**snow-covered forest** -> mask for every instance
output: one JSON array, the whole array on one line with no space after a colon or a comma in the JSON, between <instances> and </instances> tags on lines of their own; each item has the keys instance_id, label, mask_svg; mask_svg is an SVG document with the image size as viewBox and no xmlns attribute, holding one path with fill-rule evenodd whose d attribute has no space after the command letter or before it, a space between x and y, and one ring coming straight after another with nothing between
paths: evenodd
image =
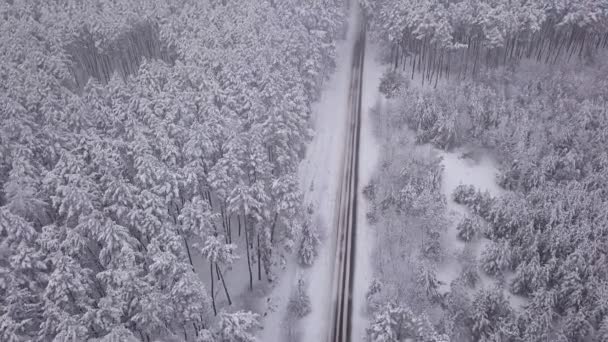
<instances>
[{"instance_id":1,"label":"snow-covered forest","mask_svg":"<svg viewBox=\"0 0 608 342\"><path fill-rule=\"evenodd\" d=\"M374 128L382 149L379 167L364 194L374 203L367 217L378 235L373 259L376 274L367 294L370 322L367 335L372 342L402 341L408 338L417 341L608 341L608 115L608 1L602 0L530 1L497 0L493 1L404 1L383 0L367 3L372 37L381 44L386 70L380 89L389 102L387 109L374 113ZM482 165L493 180L489 190L472 171ZM450 187L445 178L460 179L461 185Z\"/></svg>"},{"instance_id":2,"label":"snow-covered forest","mask_svg":"<svg viewBox=\"0 0 608 342\"><path fill-rule=\"evenodd\" d=\"M530 59L545 63L569 62L579 58L592 59L597 51L608 47L608 5L606 0L468 0L457 1L433 0L405 1L391 0L366 1L367 10L377 39L386 44L385 55L396 68L420 73L422 81L435 83L442 78L463 78L483 72L483 68L493 68L524 59Z\"/></svg>"},{"instance_id":3,"label":"snow-covered forest","mask_svg":"<svg viewBox=\"0 0 608 342\"><path fill-rule=\"evenodd\" d=\"M298 183L297 170L312 133L308 124L312 104L319 99L322 84L335 65L335 41L344 34L345 7L342 1L290 0L212 0L208 1L142 0L9 0L0 2L0 284L0 341L253 341L262 316L236 303L229 279L241 281L248 292L261 284L271 284L281 271L287 256L302 250L303 264L316 255L307 228L309 222ZM232 267L246 271L238 277L229 277Z\"/></svg>"},{"instance_id":4,"label":"snow-covered forest","mask_svg":"<svg viewBox=\"0 0 608 342\"><path fill-rule=\"evenodd\" d=\"M274 342L317 342L341 325L339 341L603 342L608 341L608 0L28 0L0 0L0 341ZM344 300L338 309L334 294Z\"/></svg>"}]
</instances>

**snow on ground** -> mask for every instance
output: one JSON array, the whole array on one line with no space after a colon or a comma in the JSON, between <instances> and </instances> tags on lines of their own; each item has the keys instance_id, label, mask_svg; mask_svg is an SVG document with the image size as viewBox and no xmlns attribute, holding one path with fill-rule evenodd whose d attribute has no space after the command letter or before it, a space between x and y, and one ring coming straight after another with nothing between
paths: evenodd
<instances>
[{"instance_id":1,"label":"snow on ground","mask_svg":"<svg viewBox=\"0 0 608 342\"><path fill-rule=\"evenodd\" d=\"M368 325L368 319L365 311L366 305L365 295L373 276L372 259L375 238L372 230L369 226L366 217L368 210L368 203L362 195L361 191L370 181L379 159L379 147L373 133L373 126L370 115L371 108L376 105L381 105L385 102L378 90L384 67L378 62L377 55L378 48L371 44L367 44L364 67L362 98L362 115L359 159L359 189L357 213L356 251L354 283L354 311L352 336L354 341L365 341L365 329Z\"/></svg>"},{"instance_id":2,"label":"snow on ground","mask_svg":"<svg viewBox=\"0 0 608 342\"><path fill-rule=\"evenodd\" d=\"M330 320L327 303L331 302L333 262L335 255L335 241L333 219L339 179L340 164L345 138L346 114L352 57L355 36L354 13L350 19L349 29L346 40L338 44L337 59L337 69L328 82L320 100L313 108L313 120L314 137L308 147L306 157L300 165L300 186L304 194L305 204L313 204L315 215L313 222L319 222L318 228L322 241L318 258L310 269L301 269L295 260L291 261L272 294L268 297L275 307L274 312L270 312L264 321L264 328L259 337L261 341L288 341L290 336L299 336L301 341L320 341L326 339L327 324ZM293 327L285 321L290 295L296 287L300 275L305 279L311 300L312 312L301 320L299 326Z\"/></svg>"},{"instance_id":3,"label":"snow on ground","mask_svg":"<svg viewBox=\"0 0 608 342\"><path fill-rule=\"evenodd\" d=\"M286 341L284 337L288 332L283 328L288 328L284 323L287 311L287 307L292 291L297 284L297 272L298 266L295 257L289 260L285 271L279 279L274 289L270 295L266 297L266 301L270 309L267 313L262 324L264 328L259 332L258 336L259 340L264 342L279 341Z\"/></svg>"},{"instance_id":4,"label":"snow on ground","mask_svg":"<svg viewBox=\"0 0 608 342\"><path fill-rule=\"evenodd\" d=\"M463 184L472 185L482 191L487 191L494 196L500 195L503 191L496 182L496 176L498 173L497 165L487 155L483 154L478 158L471 158L464 155L471 151L464 149L458 149L449 152L443 151L440 152L445 170L442 182L442 188L443 192L448 198L449 202L455 204L451 197L451 195L457 186Z\"/></svg>"},{"instance_id":5,"label":"snow on ground","mask_svg":"<svg viewBox=\"0 0 608 342\"><path fill-rule=\"evenodd\" d=\"M448 256L443 264L438 270L437 278L443 283L439 292L448 292L451 281L460 274L461 266L455 256L462 251L465 246L464 242L458 239L456 226L468 211L465 206L455 203L452 197L452 193L458 185L472 185L482 191L488 191L491 195L496 196L500 195L502 191L496 182L497 167L493 161L484 154L476 160L469 158L463 157L464 149L458 149L450 152L436 150L442 159L442 164L444 168L442 180L442 191L447 201L447 216L450 222L448 226L448 230L443 236L442 242ZM481 252L481 246L477 246L476 251Z\"/></svg>"},{"instance_id":6,"label":"snow on ground","mask_svg":"<svg viewBox=\"0 0 608 342\"><path fill-rule=\"evenodd\" d=\"M493 196L499 196L505 191L496 184L496 176L498 172L496 163L490 158L486 152L481 152L478 158L463 157L471 151L465 149L458 149L450 152L436 150L441 157L444 168L442 183L442 191L447 200L448 217L450 221L447 232L443 236L443 244L448 256L437 272L437 279L443 283L440 289L442 293L448 291L451 282L460 274L461 266L456 257L465 247L465 243L458 239L456 225L467 214L468 210L465 206L455 203L452 197L452 193L459 184L472 185L479 190L488 192ZM514 295L505 289L504 293L513 308L517 309L526 304L526 299L520 296ZM489 240L482 238L475 242L471 242L475 256L478 260L481 254ZM481 286L485 288L492 288L497 283L494 279L480 272ZM509 278L510 274L506 274L506 278Z\"/></svg>"},{"instance_id":7,"label":"snow on ground","mask_svg":"<svg viewBox=\"0 0 608 342\"><path fill-rule=\"evenodd\" d=\"M245 235L243 230L239 236L237 219L234 215L231 220L232 234L232 243L238 245L234 253L239 257L230 268L222 267L221 270L223 276L233 305L229 305L221 280L217 279L217 274L214 269L214 291L216 305L218 313L225 311L246 310L258 313L263 317L272 309L271 305L274 304L265 301L264 295L270 291L273 284L268 282L266 275L263 269L261 271L261 281L258 277L258 271L257 258L254 251L251 252L252 289L249 288L249 272L247 263ZM195 271L199 278L203 283L207 290L211 292L211 278L209 262L200 255L196 250L195 246L189 244Z\"/></svg>"}]
</instances>

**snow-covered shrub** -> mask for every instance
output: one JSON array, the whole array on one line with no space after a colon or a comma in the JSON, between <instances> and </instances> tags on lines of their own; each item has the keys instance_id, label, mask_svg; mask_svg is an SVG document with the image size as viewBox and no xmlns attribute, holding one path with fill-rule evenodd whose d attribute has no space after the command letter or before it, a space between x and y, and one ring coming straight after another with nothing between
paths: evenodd
<instances>
[{"instance_id":1,"label":"snow-covered shrub","mask_svg":"<svg viewBox=\"0 0 608 342\"><path fill-rule=\"evenodd\" d=\"M468 185L460 184L454 189L452 196L454 201L459 204L468 205L475 202L477 199L477 191L473 185Z\"/></svg>"},{"instance_id":2,"label":"snow-covered shrub","mask_svg":"<svg viewBox=\"0 0 608 342\"><path fill-rule=\"evenodd\" d=\"M311 266L318 254L318 250L320 245L320 239L315 224L314 226L309 218L304 223L302 229L302 237L298 253L299 261L302 266Z\"/></svg>"},{"instance_id":3,"label":"snow-covered shrub","mask_svg":"<svg viewBox=\"0 0 608 342\"><path fill-rule=\"evenodd\" d=\"M562 339L565 341L584 341L593 332L593 328L588 319L583 312L573 309L569 309L565 317L561 321L559 325L561 328L559 332L566 338Z\"/></svg>"},{"instance_id":4,"label":"snow-covered shrub","mask_svg":"<svg viewBox=\"0 0 608 342\"><path fill-rule=\"evenodd\" d=\"M468 215L461 220L458 224L456 228L458 231L458 237L464 241L469 242L475 238L480 231L482 225L479 217L470 215Z\"/></svg>"},{"instance_id":5,"label":"snow-covered shrub","mask_svg":"<svg viewBox=\"0 0 608 342\"><path fill-rule=\"evenodd\" d=\"M526 207L526 202L521 196L511 193L507 193L499 198L498 200L494 201L487 214L487 219L490 224L490 228L488 231L488 237L492 239L507 238L511 237L521 229L526 229L532 221L531 215Z\"/></svg>"},{"instance_id":6,"label":"snow-covered shrub","mask_svg":"<svg viewBox=\"0 0 608 342\"><path fill-rule=\"evenodd\" d=\"M307 315L311 312L311 303L310 298L306 290L306 284L303 278L300 277L295 291L293 292L289 302L288 309L290 315L297 318L301 318Z\"/></svg>"},{"instance_id":7,"label":"snow-covered shrub","mask_svg":"<svg viewBox=\"0 0 608 342\"><path fill-rule=\"evenodd\" d=\"M452 195L455 202L467 206L474 213L485 219L488 219L490 211L495 201L495 200L487 191L483 192L476 190L474 186L462 184L456 187Z\"/></svg>"},{"instance_id":8,"label":"snow-covered shrub","mask_svg":"<svg viewBox=\"0 0 608 342\"><path fill-rule=\"evenodd\" d=\"M419 287L419 289L425 293L426 297L429 301L433 302L437 300L439 296L438 290L440 283L436 276L436 271L435 267L432 263L426 262L420 262L416 270L416 282Z\"/></svg>"},{"instance_id":9,"label":"snow-covered shrub","mask_svg":"<svg viewBox=\"0 0 608 342\"><path fill-rule=\"evenodd\" d=\"M547 340L547 336L553 335L554 317L550 306L552 294L548 292L544 293L539 292L532 297L530 308L518 316L518 322L521 328L520 334L523 341L542 341Z\"/></svg>"},{"instance_id":10,"label":"snow-covered shrub","mask_svg":"<svg viewBox=\"0 0 608 342\"><path fill-rule=\"evenodd\" d=\"M411 92L406 91L402 103L406 117L406 119L411 127L416 127L416 140L421 143L430 143L442 149L449 149L462 143L463 135L465 131L465 124L455 107L455 102L450 97L449 93L441 92L441 95L430 93Z\"/></svg>"},{"instance_id":11,"label":"snow-covered shrub","mask_svg":"<svg viewBox=\"0 0 608 342\"><path fill-rule=\"evenodd\" d=\"M478 264L474 252L469 245L464 248L464 250L458 255L458 259L462 265L462 269L460 274L458 278L462 283L462 284L472 288L476 285L480 277L478 271Z\"/></svg>"},{"instance_id":12,"label":"snow-covered shrub","mask_svg":"<svg viewBox=\"0 0 608 342\"><path fill-rule=\"evenodd\" d=\"M381 299L379 298L382 290L382 284L377 278L373 278L371 282L366 293L366 300L368 311L372 312L378 309Z\"/></svg>"},{"instance_id":13,"label":"snow-covered shrub","mask_svg":"<svg viewBox=\"0 0 608 342\"><path fill-rule=\"evenodd\" d=\"M514 319L513 313L508 301L505 297L501 288L495 288L494 289L484 290L477 292L473 301L471 316L472 330L475 341L508 341L511 339L502 339L498 337L511 337Z\"/></svg>"},{"instance_id":14,"label":"snow-covered shrub","mask_svg":"<svg viewBox=\"0 0 608 342\"><path fill-rule=\"evenodd\" d=\"M442 334L438 334L426 315L417 316L407 307L393 303L389 303L376 313L367 330L367 334L370 342L399 342L411 339L416 341L435 342L445 342L450 341L448 337Z\"/></svg>"},{"instance_id":15,"label":"snow-covered shrub","mask_svg":"<svg viewBox=\"0 0 608 342\"><path fill-rule=\"evenodd\" d=\"M374 201L376 197L376 185L374 182L370 182L368 185L364 186L363 190L362 192L366 200L367 199L369 201Z\"/></svg>"},{"instance_id":16,"label":"snow-covered shrub","mask_svg":"<svg viewBox=\"0 0 608 342\"><path fill-rule=\"evenodd\" d=\"M215 341L230 342L256 342L257 340L253 331L253 330L261 327L259 320L259 315L251 312L239 311L238 312L230 313L223 312L219 314L219 320L213 334Z\"/></svg>"},{"instance_id":17,"label":"snow-covered shrub","mask_svg":"<svg viewBox=\"0 0 608 342\"><path fill-rule=\"evenodd\" d=\"M516 268L514 277L511 279L510 288L511 292L521 295L527 296L544 287L548 281L548 277L547 270L541 266L538 255L527 262L521 263Z\"/></svg>"},{"instance_id":18,"label":"snow-covered shrub","mask_svg":"<svg viewBox=\"0 0 608 342\"><path fill-rule=\"evenodd\" d=\"M482 253L480 261L482 270L489 275L497 275L510 268L512 264L511 250L507 240L501 240L497 242L491 241L486 247Z\"/></svg>"},{"instance_id":19,"label":"snow-covered shrub","mask_svg":"<svg viewBox=\"0 0 608 342\"><path fill-rule=\"evenodd\" d=\"M608 341L608 315L605 315L603 319L600 324L600 327L598 332L598 336L600 341Z\"/></svg>"},{"instance_id":20,"label":"snow-covered shrub","mask_svg":"<svg viewBox=\"0 0 608 342\"><path fill-rule=\"evenodd\" d=\"M370 225L374 225L374 224L378 223L377 209L376 209L374 205L366 214L366 217L367 221Z\"/></svg>"},{"instance_id":21,"label":"snow-covered shrub","mask_svg":"<svg viewBox=\"0 0 608 342\"><path fill-rule=\"evenodd\" d=\"M442 325L441 330L447 334L455 341L467 341L471 339L471 324L470 320L472 309L472 302L470 296L471 289L460 279L455 279L450 285L450 291L443 296L442 304L444 308L443 316L441 321Z\"/></svg>"},{"instance_id":22,"label":"snow-covered shrub","mask_svg":"<svg viewBox=\"0 0 608 342\"><path fill-rule=\"evenodd\" d=\"M444 252L441 246L441 236L440 232L436 231L428 231L423 234L425 235L422 247L422 255L426 258L435 262L439 262L444 256Z\"/></svg>"},{"instance_id":23,"label":"snow-covered shrub","mask_svg":"<svg viewBox=\"0 0 608 342\"><path fill-rule=\"evenodd\" d=\"M215 340L211 331L205 329L200 331L196 339L196 342L215 342Z\"/></svg>"},{"instance_id":24,"label":"snow-covered shrub","mask_svg":"<svg viewBox=\"0 0 608 342\"><path fill-rule=\"evenodd\" d=\"M384 94L386 98L390 99L398 95L403 89L408 87L409 79L402 74L398 71L392 70L387 70L382 77L380 82L379 89L380 93Z\"/></svg>"}]
</instances>

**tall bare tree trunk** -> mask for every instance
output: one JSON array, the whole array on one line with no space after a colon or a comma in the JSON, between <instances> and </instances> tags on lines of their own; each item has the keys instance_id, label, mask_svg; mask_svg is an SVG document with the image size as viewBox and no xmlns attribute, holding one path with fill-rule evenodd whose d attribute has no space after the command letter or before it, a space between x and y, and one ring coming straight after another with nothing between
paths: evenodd
<instances>
[{"instance_id":1,"label":"tall bare tree trunk","mask_svg":"<svg viewBox=\"0 0 608 342\"><path fill-rule=\"evenodd\" d=\"M216 264L216 272L221 280L224 290L226 296L228 301L229 305L232 305L232 302L228 291L226 285L222 272L217 263Z\"/></svg>"},{"instance_id":2,"label":"tall bare tree trunk","mask_svg":"<svg viewBox=\"0 0 608 342\"><path fill-rule=\"evenodd\" d=\"M228 234L230 243L232 243L232 235L231 218L232 214L231 213L227 213L227 218Z\"/></svg>"},{"instance_id":3,"label":"tall bare tree trunk","mask_svg":"<svg viewBox=\"0 0 608 342\"><path fill-rule=\"evenodd\" d=\"M271 234L270 239L271 245L274 241L275 229L278 217L278 213L279 212L275 213L275 216L273 220L273 224L271 226Z\"/></svg>"},{"instance_id":4,"label":"tall bare tree trunk","mask_svg":"<svg viewBox=\"0 0 608 342\"><path fill-rule=\"evenodd\" d=\"M260 236L258 231L257 236L257 252L258 270L258 280L261 281L261 260L260 241Z\"/></svg>"},{"instance_id":5,"label":"tall bare tree trunk","mask_svg":"<svg viewBox=\"0 0 608 342\"><path fill-rule=\"evenodd\" d=\"M479 43L476 43L475 52L475 57L472 72L473 77L474 77L476 73L477 63L479 56Z\"/></svg>"},{"instance_id":6,"label":"tall bare tree trunk","mask_svg":"<svg viewBox=\"0 0 608 342\"><path fill-rule=\"evenodd\" d=\"M249 288L251 292L252 290L252 286L253 278L251 266L250 253L249 249L250 247L249 240L249 236L247 226L247 216L243 215L244 220L243 221L246 243L246 254L248 266L249 278Z\"/></svg>"},{"instance_id":7,"label":"tall bare tree trunk","mask_svg":"<svg viewBox=\"0 0 608 342\"><path fill-rule=\"evenodd\" d=\"M187 253L189 260L190 263L194 271L193 261L192 258L191 253L187 239L182 234L182 237L184 241L187 252Z\"/></svg>"},{"instance_id":8,"label":"tall bare tree trunk","mask_svg":"<svg viewBox=\"0 0 608 342\"><path fill-rule=\"evenodd\" d=\"M217 316L217 311L215 302L214 283L213 264L210 260L210 270L211 288L212 305L213 307L214 315Z\"/></svg>"},{"instance_id":9,"label":"tall bare tree trunk","mask_svg":"<svg viewBox=\"0 0 608 342\"><path fill-rule=\"evenodd\" d=\"M412 72L411 77L412 81L414 79L414 75L416 66L416 55L413 55L412 58ZM417 43L416 44L417 46Z\"/></svg>"},{"instance_id":10,"label":"tall bare tree trunk","mask_svg":"<svg viewBox=\"0 0 608 342\"><path fill-rule=\"evenodd\" d=\"M391 57L394 63L394 65L393 69L396 70L398 66L398 49L397 44L393 44L392 50L391 53Z\"/></svg>"},{"instance_id":11,"label":"tall bare tree trunk","mask_svg":"<svg viewBox=\"0 0 608 342\"><path fill-rule=\"evenodd\" d=\"M224 233L225 240L226 244L229 244L229 237L228 228L226 224L226 220L225 205L222 203L220 203L220 211L222 222L222 226Z\"/></svg>"}]
</instances>

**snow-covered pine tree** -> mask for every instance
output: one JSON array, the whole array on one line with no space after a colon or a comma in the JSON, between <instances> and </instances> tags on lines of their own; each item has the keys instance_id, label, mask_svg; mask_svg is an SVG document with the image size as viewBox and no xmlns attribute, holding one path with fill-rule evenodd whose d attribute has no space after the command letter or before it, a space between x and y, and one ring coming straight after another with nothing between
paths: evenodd
<instances>
[{"instance_id":1,"label":"snow-covered pine tree","mask_svg":"<svg viewBox=\"0 0 608 342\"><path fill-rule=\"evenodd\" d=\"M200 248L200 252L203 257L209 261L210 269L211 290L214 312L217 316L214 288L214 280L216 276L220 279L229 305L232 305L232 303L226 283L221 270L221 267L225 266L230 267L232 264L238 257L235 253L236 245L232 244L226 244L222 241L221 236L209 235L206 239L204 243Z\"/></svg>"},{"instance_id":2,"label":"snow-covered pine tree","mask_svg":"<svg viewBox=\"0 0 608 342\"><path fill-rule=\"evenodd\" d=\"M219 320L213 334L216 341L231 342L254 342L257 340L251 331L260 327L259 316L253 313L244 311L238 311L233 313L229 313L223 312L219 314Z\"/></svg>"},{"instance_id":3,"label":"snow-covered pine tree","mask_svg":"<svg viewBox=\"0 0 608 342\"><path fill-rule=\"evenodd\" d=\"M14 214L5 207L0 207L0 327L0 336L2 340L11 341L19 341L30 338L34 338L42 323L44 311L44 300L42 293L47 283L48 268L44 261L44 254L38 243L39 234L30 223L23 218Z\"/></svg>"},{"instance_id":4,"label":"snow-covered pine tree","mask_svg":"<svg viewBox=\"0 0 608 342\"><path fill-rule=\"evenodd\" d=\"M376 313L367 331L368 338L373 342L398 342L410 339L433 342L445 342L449 341L449 337L437 333L427 317L423 315L419 317L414 314L409 308L393 303L388 303Z\"/></svg>"},{"instance_id":5,"label":"snow-covered pine tree","mask_svg":"<svg viewBox=\"0 0 608 342\"><path fill-rule=\"evenodd\" d=\"M9 229L0 234L0 252L7 262L0 262L3 275L10 274L0 292L16 294L1 298L3 326L11 326L0 339L131 339L148 340L186 334L189 339L208 326L207 318L196 315L209 307L204 287L198 283L187 257L188 248L217 232L231 241L230 231L236 215L244 223L248 255L257 246L258 265L269 269L282 254L273 251L287 248L298 234L300 197L296 172L306 139L310 137L307 120L333 55L342 20L340 1L321 4L316 1L260 2L177 2L169 0L154 4L138 1L100 1L97 7L70 0L64 3L16 0L0 4L0 36L9 43L0 45L0 78L7 81L0 86L2 122L0 129L0 210L9 214Z\"/></svg>"},{"instance_id":6,"label":"snow-covered pine tree","mask_svg":"<svg viewBox=\"0 0 608 342\"><path fill-rule=\"evenodd\" d=\"M311 305L310 298L307 292L307 287L304 279L301 275L298 279L296 288L293 292L289 301L288 308L289 312L299 319L307 315L311 312Z\"/></svg>"},{"instance_id":7,"label":"snow-covered pine tree","mask_svg":"<svg viewBox=\"0 0 608 342\"><path fill-rule=\"evenodd\" d=\"M314 213L312 206L313 205L309 205L302 228L301 236L301 240L300 247L298 252L300 264L306 266L311 266L317 256L319 251L320 240L317 228L312 222Z\"/></svg>"},{"instance_id":8,"label":"snow-covered pine tree","mask_svg":"<svg viewBox=\"0 0 608 342\"><path fill-rule=\"evenodd\" d=\"M471 318L473 335L475 339L489 341L498 334L503 327L503 324L509 324L513 319L513 313L508 301L505 297L502 289L498 288L487 290L481 290L477 292L473 301L472 314Z\"/></svg>"}]
</instances>

